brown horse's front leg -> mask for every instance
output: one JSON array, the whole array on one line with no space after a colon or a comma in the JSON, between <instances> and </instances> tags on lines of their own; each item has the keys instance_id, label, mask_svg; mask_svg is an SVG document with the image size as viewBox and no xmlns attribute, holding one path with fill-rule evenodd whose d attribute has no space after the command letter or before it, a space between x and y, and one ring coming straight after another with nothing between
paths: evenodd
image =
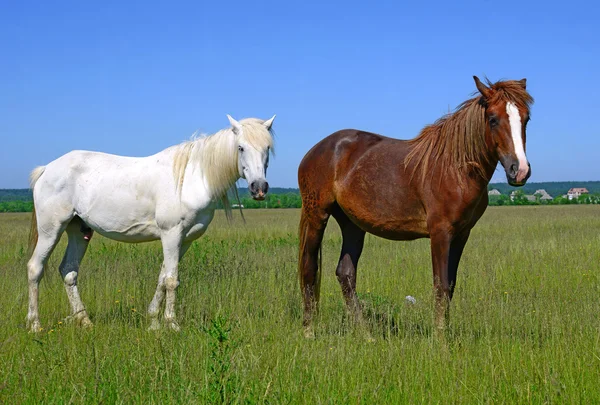
<instances>
[{"instance_id":1,"label":"brown horse's front leg","mask_svg":"<svg viewBox=\"0 0 600 405\"><path fill-rule=\"evenodd\" d=\"M460 260L465 246L468 240L470 233L470 229L458 235L452 240L449 254L448 273L450 289L449 294L449 299L451 300L453 296L454 290L456 286L457 273Z\"/></svg>"},{"instance_id":2,"label":"brown horse's front leg","mask_svg":"<svg viewBox=\"0 0 600 405\"><path fill-rule=\"evenodd\" d=\"M451 297L451 284L449 274L450 251L451 249L452 235L447 230L440 230L430 234L433 271L433 279L435 299L435 324L438 331L442 331L446 329L449 317L449 305Z\"/></svg>"}]
</instances>

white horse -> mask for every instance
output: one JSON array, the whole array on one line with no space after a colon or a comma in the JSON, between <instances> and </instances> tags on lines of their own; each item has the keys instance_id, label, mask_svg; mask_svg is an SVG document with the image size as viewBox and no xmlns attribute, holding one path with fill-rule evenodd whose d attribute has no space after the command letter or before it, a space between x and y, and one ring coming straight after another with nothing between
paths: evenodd
<instances>
[{"instance_id":1,"label":"white horse","mask_svg":"<svg viewBox=\"0 0 600 405\"><path fill-rule=\"evenodd\" d=\"M217 201L223 200L227 209L227 192L240 177L247 180L252 198L263 200L268 190L266 178L269 156L273 143L271 128L275 116L266 121L253 118L237 121L228 116L231 126L214 134L174 146L148 157L136 158L85 151L72 151L45 166L36 168L31 174L34 203L31 238L31 244L36 246L28 263L29 301L27 323L30 330L35 332L41 329L38 310L38 287L47 261L65 229L68 236L68 246L59 268L72 309L72 318L83 327L92 325L78 292L77 281L79 266L94 231L114 240L135 243L161 239L164 258L155 294L149 306L150 329L159 329L158 313L165 297L164 321L171 329L180 330L175 315L175 291L178 285L178 263L192 242L204 233L213 218Z\"/></svg>"}]
</instances>

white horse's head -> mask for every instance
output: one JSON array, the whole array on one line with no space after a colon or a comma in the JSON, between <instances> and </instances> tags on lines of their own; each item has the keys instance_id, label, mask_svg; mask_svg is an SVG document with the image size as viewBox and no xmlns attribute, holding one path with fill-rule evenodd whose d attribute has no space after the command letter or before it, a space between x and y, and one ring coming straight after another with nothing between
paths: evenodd
<instances>
[{"instance_id":1,"label":"white horse's head","mask_svg":"<svg viewBox=\"0 0 600 405\"><path fill-rule=\"evenodd\" d=\"M266 176L269 160L269 156L272 151L273 141L271 133L271 128L276 115L265 121L252 118L242 120L239 122L228 115L228 118L232 126L232 130L236 137L238 153L238 166L239 176L247 180L250 193L253 199L258 200L264 200L269 187Z\"/></svg>"}]
</instances>

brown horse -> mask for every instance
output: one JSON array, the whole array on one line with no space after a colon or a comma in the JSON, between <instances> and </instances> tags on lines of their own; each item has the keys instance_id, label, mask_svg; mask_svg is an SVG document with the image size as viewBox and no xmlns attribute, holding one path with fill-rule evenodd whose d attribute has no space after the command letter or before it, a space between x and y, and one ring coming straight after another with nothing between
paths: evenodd
<instances>
[{"instance_id":1,"label":"brown horse","mask_svg":"<svg viewBox=\"0 0 600 405\"><path fill-rule=\"evenodd\" d=\"M488 206L487 186L499 161L505 169L508 182L515 186L523 186L531 173L525 154L526 128L533 100L526 90L526 79L484 84L474 76L479 95L461 104L456 111L425 127L417 137L408 141L394 139L372 133L349 129L336 132L316 144L301 161L298 176L303 205L300 223L299 275L304 304L304 319L305 335L313 337L312 318L318 304L320 283L319 259L322 240L329 217L333 216L341 228L343 244L336 272L348 309L360 320L360 307L356 293L356 274L366 232L391 240L411 240L430 237L436 307L436 327L443 330L448 322L449 304L454 292L459 261L471 230Z\"/></svg>"}]
</instances>

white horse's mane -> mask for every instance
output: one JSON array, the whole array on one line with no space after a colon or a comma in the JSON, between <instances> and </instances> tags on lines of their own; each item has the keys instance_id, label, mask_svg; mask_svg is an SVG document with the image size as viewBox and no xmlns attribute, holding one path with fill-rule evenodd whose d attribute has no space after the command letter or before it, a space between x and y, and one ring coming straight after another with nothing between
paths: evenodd
<instances>
[{"instance_id":1,"label":"white horse's mane","mask_svg":"<svg viewBox=\"0 0 600 405\"><path fill-rule=\"evenodd\" d=\"M189 164L196 165L204 175L210 193L214 198L223 200L224 205L228 205L227 191L234 186L239 176L238 165L238 145L237 136L230 127L211 135L203 135L175 146L175 151L173 165L173 173L178 192L181 192L186 170ZM266 121L254 118L248 118L239 121L242 127L241 139L258 150L264 150L268 147L273 152L273 133L262 124Z\"/></svg>"}]
</instances>

